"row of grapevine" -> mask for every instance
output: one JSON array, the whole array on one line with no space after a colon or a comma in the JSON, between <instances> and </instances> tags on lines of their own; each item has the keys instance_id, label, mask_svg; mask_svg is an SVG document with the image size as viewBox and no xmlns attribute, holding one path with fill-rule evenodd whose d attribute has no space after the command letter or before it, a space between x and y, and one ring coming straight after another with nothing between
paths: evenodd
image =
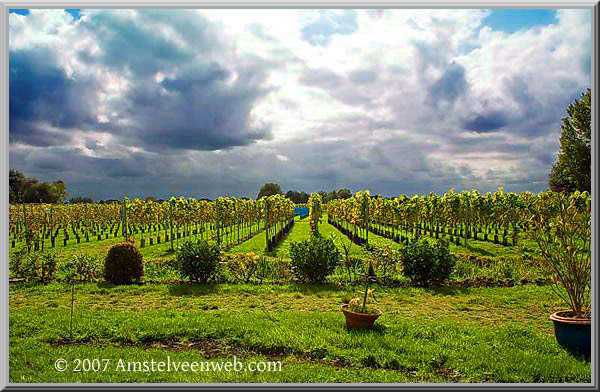
<instances>
[{"instance_id":1,"label":"row of grapevine","mask_svg":"<svg viewBox=\"0 0 600 392\"><path fill-rule=\"evenodd\" d=\"M394 198L385 198L381 197L371 198L368 191L358 193L352 198L332 201L326 205L329 222L350 237L356 243L361 244L368 243L368 231L400 242L408 242L410 238L425 234L436 238L449 236L458 244L473 239L507 245L517 245L520 231L524 230L531 222L534 206L545 200L547 205L551 205L551 200L558 206L560 196L551 191L535 194L531 192L515 193L505 193L501 187L496 192L481 194L475 190L456 193L453 189L441 196L431 193L427 196L418 196L408 197L404 195ZM589 202L590 194L583 192L573 196L581 199L582 203Z\"/></svg>"},{"instance_id":2,"label":"row of grapevine","mask_svg":"<svg viewBox=\"0 0 600 392\"><path fill-rule=\"evenodd\" d=\"M263 206L265 213L266 241L266 249L268 252L272 251L283 238L291 229L294 223L294 213L295 205L290 199L278 194L267 197L263 197L259 201Z\"/></svg>"},{"instance_id":3,"label":"row of grapevine","mask_svg":"<svg viewBox=\"0 0 600 392\"><path fill-rule=\"evenodd\" d=\"M141 247L163 242L173 242L183 237L196 236L209 240L214 240L221 245L228 247L239 243L267 228L268 242L276 243L275 238L281 237L280 233L284 228L283 222L293 221L293 203L272 196L254 200L221 197L214 201L198 200L191 198L173 198L165 202L138 199L130 200L126 198L122 203L102 204L14 204L9 206L9 231L12 248L21 243L30 251L43 250L45 246L55 247L57 239L62 239L63 246L72 243L89 242L91 238L99 241L120 236L139 242Z\"/></svg>"},{"instance_id":4,"label":"row of grapevine","mask_svg":"<svg viewBox=\"0 0 600 392\"><path fill-rule=\"evenodd\" d=\"M323 203L321 195L318 193L311 193L309 197L309 202L308 200L309 207L309 211L310 223L311 231L313 235L317 236L319 235L318 228L318 224L320 220L322 213L322 203Z\"/></svg>"}]
</instances>

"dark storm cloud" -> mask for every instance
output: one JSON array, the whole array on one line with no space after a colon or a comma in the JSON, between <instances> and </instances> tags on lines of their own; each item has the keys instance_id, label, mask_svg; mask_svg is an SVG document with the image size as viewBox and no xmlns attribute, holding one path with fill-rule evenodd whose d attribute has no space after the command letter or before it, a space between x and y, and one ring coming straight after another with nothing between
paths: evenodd
<instances>
[{"instance_id":1,"label":"dark storm cloud","mask_svg":"<svg viewBox=\"0 0 600 392\"><path fill-rule=\"evenodd\" d=\"M100 48L99 54L93 61L113 67L121 71L128 71L139 77L157 72L163 68L191 61L193 57L193 51L183 47L179 47L165 32L165 28L183 40L193 39L194 44L205 52L211 52L219 47L219 41L204 18L198 15L167 10L137 12L134 17L130 17L121 10L110 11L104 10L84 20L80 27L94 36Z\"/></svg>"},{"instance_id":2,"label":"dark storm cloud","mask_svg":"<svg viewBox=\"0 0 600 392\"><path fill-rule=\"evenodd\" d=\"M476 114L472 119L466 120L463 124L464 129L471 131L480 132L488 132L495 131L507 125L509 121L507 114L501 111L492 111L484 113Z\"/></svg>"},{"instance_id":3,"label":"dark storm cloud","mask_svg":"<svg viewBox=\"0 0 600 392\"><path fill-rule=\"evenodd\" d=\"M465 78L465 68L459 64L453 62L447 67L442 76L431 85L428 92L429 96L428 97L429 102L435 106L441 101L452 103L460 96L466 93L468 88L468 84Z\"/></svg>"},{"instance_id":4,"label":"dark storm cloud","mask_svg":"<svg viewBox=\"0 0 600 392\"><path fill-rule=\"evenodd\" d=\"M10 57L10 117L11 141L35 145L54 145L68 142L68 132L51 132L40 123L63 129L92 127L113 134L125 142L155 151L169 149L214 150L250 144L257 140L270 138L269 124L251 125L250 113L257 101L270 91L263 87L267 70L273 65L258 58L240 58L236 64L224 64L211 58L211 53L226 49L211 25L202 16L185 12L155 11L137 12L133 16L124 10L92 13L82 20L78 27L82 32L93 36L100 49L93 53L84 47L77 55L89 67L106 67L126 75L131 87L127 93L111 98L108 102L109 122L100 123L96 122L97 84L76 74L69 78L63 69L56 64L56 54L48 49L15 50ZM159 71L171 73L174 67L178 71L158 83L153 76ZM183 48L175 42L176 38L191 43L192 47Z\"/></svg>"},{"instance_id":5,"label":"dark storm cloud","mask_svg":"<svg viewBox=\"0 0 600 392\"><path fill-rule=\"evenodd\" d=\"M19 142L41 146L46 146L64 143L70 138L63 133L54 131L49 131L40 125L42 122L53 127L65 129L80 127L95 123L95 119L89 108L94 106L95 98L93 91L95 84L88 80L75 80L68 77L63 69L55 65L53 52L43 49L31 49L10 52L9 59L9 125L11 142Z\"/></svg>"},{"instance_id":6,"label":"dark storm cloud","mask_svg":"<svg viewBox=\"0 0 600 392\"><path fill-rule=\"evenodd\" d=\"M232 72L215 63L204 64L200 63L187 67L174 77L166 78L160 83L147 82L134 89L128 96L128 110L135 125L124 133L150 150L175 149L214 150L250 144L257 140L270 138L270 131L267 125L261 128L252 127L250 113L256 101L269 92L262 85L264 81L264 75L260 67L239 70L235 82L231 82Z\"/></svg>"}]
</instances>

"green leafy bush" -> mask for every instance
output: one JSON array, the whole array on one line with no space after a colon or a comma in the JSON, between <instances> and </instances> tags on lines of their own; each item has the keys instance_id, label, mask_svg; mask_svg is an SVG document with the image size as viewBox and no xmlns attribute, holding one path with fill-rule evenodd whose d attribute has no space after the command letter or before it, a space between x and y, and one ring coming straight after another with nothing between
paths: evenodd
<instances>
[{"instance_id":1,"label":"green leafy bush","mask_svg":"<svg viewBox=\"0 0 600 392\"><path fill-rule=\"evenodd\" d=\"M70 281L92 282L98 280L102 275L103 270L101 261L98 257L81 254L80 255L76 255L60 266L60 269L65 278Z\"/></svg>"},{"instance_id":2,"label":"green leafy bush","mask_svg":"<svg viewBox=\"0 0 600 392\"><path fill-rule=\"evenodd\" d=\"M43 284L49 282L53 279L57 269L57 264L58 258L56 254L52 252L46 252L42 253L36 252L29 253L25 250L11 253L9 261L9 269L12 276L17 277L24 278L30 281L36 281Z\"/></svg>"},{"instance_id":3,"label":"green leafy bush","mask_svg":"<svg viewBox=\"0 0 600 392\"><path fill-rule=\"evenodd\" d=\"M109 250L104 263L104 277L106 281L115 284L129 284L135 281L140 281L144 273L143 262L143 258L138 248L132 242L124 242L113 245Z\"/></svg>"},{"instance_id":4,"label":"green leafy bush","mask_svg":"<svg viewBox=\"0 0 600 392\"><path fill-rule=\"evenodd\" d=\"M291 243L290 254L292 261L292 272L297 279L304 282L316 283L317 282L324 282L328 276L333 272L340 259L340 254L333 240L314 236L307 240Z\"/></svg>"},{"instance_id":5,"label":"green leafy bush","mask_svg":"<svg viewBox=\"0 0 600 392\"><path fill-rule=\"evenodd\" d=\"M205 283L217 278L219 273L221 254L220 247L215 244L210 244L206 241L200 239L195 241L189 240L184 242L178 247L176 255L176 260L181 276L195 282L200 282Z\"/></svg>"},{"instance_id":6,"label":"green leafy bush","mask_svg":"<svg viewBox=\"0 0 600 392\"><path fill-rule=\"evenodd\" d=\"M403 267L403 273L414 283L426 286L434 282L445 282L450 276L454 267L455 259L450 253L448 241L442 240L437 240L432 244L425 239L414 241L402 249Z\"/></svg>"}]
</instances>

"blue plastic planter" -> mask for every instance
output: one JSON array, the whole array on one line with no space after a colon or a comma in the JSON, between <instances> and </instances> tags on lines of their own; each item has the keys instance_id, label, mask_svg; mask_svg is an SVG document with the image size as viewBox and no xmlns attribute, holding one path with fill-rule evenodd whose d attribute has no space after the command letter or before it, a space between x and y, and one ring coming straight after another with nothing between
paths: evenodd
<instances>
[{"instance_id":1,"label":"blue plastic planter","mask_svg":"<svg viewBox=\"0 0 600 392\"><path fill-rule=\"evenodd\" d=\"M558 343L574 355L582 355L588 359L590 358L591 346L591 318L580 318L568 317L572 312L566 311L553 313L550 317L554 324L555 335Z\"/></svg>"}]
</instances>

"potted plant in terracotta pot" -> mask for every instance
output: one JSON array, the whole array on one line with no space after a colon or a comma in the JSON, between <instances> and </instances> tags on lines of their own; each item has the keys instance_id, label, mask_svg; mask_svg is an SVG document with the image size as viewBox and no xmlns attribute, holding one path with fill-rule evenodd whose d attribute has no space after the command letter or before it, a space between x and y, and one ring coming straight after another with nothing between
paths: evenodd
<instances>
[{"instance_id":1,"label":"potted plant in terracotta pot","mask_svg":"<svg viewBox=\"0 0 600 392\"><path fill-rule=\"evenodd\" d=\"M540 256L540 260L552 276L556 293L568 307L568 310L556 311L550 317L554 324L555 335L559 344L572 353L589 357L591 348L591 325L590 302L591 270L591 218L590 195L586 192L576 192L570 195L552 192L542 192L528 206L530 224L526 236L536 243Z\"/></svg>"},{"instance_id":2,"label":"potted plant in terracotta pot","mask_svg":"<svg viewBox=\"0 0 600 392\"><path fill-rule=\"evenodd\" d=\"M369 329L373 328L375 322L383 313L381 310L367 305L367 300L369 296L373 296L374 289L370 289L370 285L377 282L377 280L371 263L370 262L367 276L363 276L365 283L363 298L354 298L350 300L348 304L341 305L341 309L345 316L347 328Z\"/></svg>"}]
</instances>

